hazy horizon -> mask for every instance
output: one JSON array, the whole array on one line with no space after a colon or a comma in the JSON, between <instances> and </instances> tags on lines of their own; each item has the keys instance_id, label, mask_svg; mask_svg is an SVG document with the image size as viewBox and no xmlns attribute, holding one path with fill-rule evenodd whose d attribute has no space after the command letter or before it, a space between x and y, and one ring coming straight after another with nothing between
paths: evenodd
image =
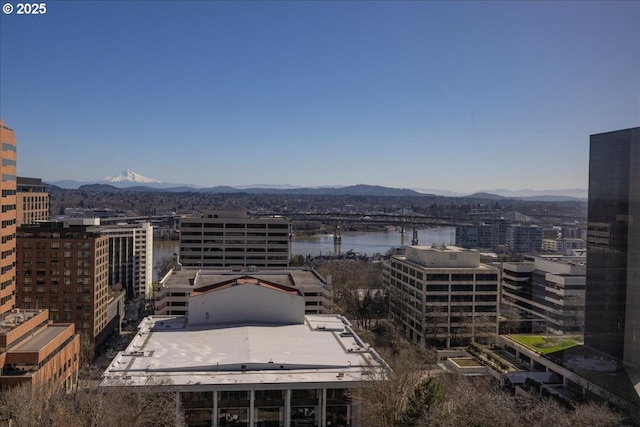
<instances>
[{"instance_id":1,"label":"hazy horizon","mask_svg":"<svg viewBox=\"0 0 640 427\"><path fill-rule=\"evenodd\" d=\"M113 175L126 168L163 182L201 186L248 186L265 182L302 187L343 186L366 184L397 188L438 189L467 194L490 189L527 190L587 189L589 135L640 125L640 2L615 1L573 2L350 2L48 1L45 15L0 14L0 117L15 131L18 142L18 174L52 180L90 181Z\"/></svg>"}]
</instances>

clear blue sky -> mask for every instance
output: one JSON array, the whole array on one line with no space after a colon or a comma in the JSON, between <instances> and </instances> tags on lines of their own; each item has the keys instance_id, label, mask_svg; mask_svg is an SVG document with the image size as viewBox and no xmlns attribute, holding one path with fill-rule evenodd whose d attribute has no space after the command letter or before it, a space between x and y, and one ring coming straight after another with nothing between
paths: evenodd
<instances>
[{"instance_id":1,"label":"clear blue sky","mask_svg":"<svg viewBox=\"0 0 640 427\"><path fill-rule=\"evenodd\" d=\"M407 188L427 188L469 192L498 188L517 189L587 188L589 135L640 125L640 1L437 2L333 1L304 2L140 1L47 1L46 15L32 16L0 13L0 116L17 132L19 175L40 177L50 181L64 179L89 180L117 174L127 168L164 182L203 185L289 184L299 186L370 184Z\"/></svg>"}]
</instances>

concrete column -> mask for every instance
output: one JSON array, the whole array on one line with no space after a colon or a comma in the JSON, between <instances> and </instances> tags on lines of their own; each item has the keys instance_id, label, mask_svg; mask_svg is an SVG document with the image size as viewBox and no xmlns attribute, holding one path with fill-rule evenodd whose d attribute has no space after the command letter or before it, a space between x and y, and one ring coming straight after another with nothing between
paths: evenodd
<instances>
[{"instance_id":1,"label":"concrete column","mask_svg":"<svg viewBox=\"0 0 640 427\"><path fill-rule=\"evenodd\" d=\"M213 391L213 406L212 423L212 427L217 427L219 422L218 415L218 393L217 391Z\"/></svg>"},{"instance_id":2,"label":"concrete column","mask_svg":"<svg viewBox=\"0 0 640 427\"><path fill-rule=\"evenodd\" d=\"M286 426L290 426L291 422L291 403L292 391L288 389L289 390L285 390L284 401L284 425Z\"/></svg>"},{"instance_id":3,"label":"concrete column","mask_svg":"<svg viewBox=\"0 0 640 427\"><path fill-rule=\"evenodd\" d=\"M322 388L322 393L320 397L319 407L320 411L320 426L322 427L326 427L327 423L326 403L327 397L327 392L326 388Z\"/></svg>"},{"instance_id":4,"label":"concrete column","mask_svg":"<svg viewBox=\"0 0 640 427\"><path fill-rule=\"evenodd\" d=\"M251 427L255 426L256 423L254 410L255 404L255 394L254 390L251 390L250 393L249 422L249 426Z\"/></svg>"}]
</instances>

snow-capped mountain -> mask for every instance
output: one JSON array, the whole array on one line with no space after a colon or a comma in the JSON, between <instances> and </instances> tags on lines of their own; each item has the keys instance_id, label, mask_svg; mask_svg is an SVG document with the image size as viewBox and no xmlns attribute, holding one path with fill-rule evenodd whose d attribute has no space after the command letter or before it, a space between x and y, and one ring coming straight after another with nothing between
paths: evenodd
<instances>
[{"instance_id":1,"label":"snow-capped mountain","mask_svg":"<svg viewBox=\"0 0 640 427\"><path fill-rule=\"evenodd\" d=\"M146 177L135 172L133 170L127 169L116 176L103 178L100 182L111 183L142 183L146 184L153 183L161 183L161 181L153 178Z\"/></svg>"}]
</instances>

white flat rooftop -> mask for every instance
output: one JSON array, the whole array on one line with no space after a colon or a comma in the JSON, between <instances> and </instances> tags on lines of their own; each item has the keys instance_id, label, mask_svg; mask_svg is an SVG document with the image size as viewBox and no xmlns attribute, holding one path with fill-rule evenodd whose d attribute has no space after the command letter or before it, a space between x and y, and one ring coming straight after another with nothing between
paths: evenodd
<instances>
[{"instance_id":1,"label":"white flat rooftop","mask_svg":"<svg viewBox=\"0 0 640 427\"><path fill-rule=\"evenodd\" d=\"M308 388L308 383L341 384L335 387L349 387L346 383L358 383L370 379L372 371L382 367L383 362L376 353L353 332L347 320L337 315L306 315L304 324L284 325L226 325L188 326L184 316L154 316L145 318L139 326L139 331L127 349L116 356L104 373L103 385L140 386L152 383L177 386L181 388L214 390L245 389L260 387L263 383L265 388L290 388L300 382L299 388Z\"/></svg>"}]
</instances>

